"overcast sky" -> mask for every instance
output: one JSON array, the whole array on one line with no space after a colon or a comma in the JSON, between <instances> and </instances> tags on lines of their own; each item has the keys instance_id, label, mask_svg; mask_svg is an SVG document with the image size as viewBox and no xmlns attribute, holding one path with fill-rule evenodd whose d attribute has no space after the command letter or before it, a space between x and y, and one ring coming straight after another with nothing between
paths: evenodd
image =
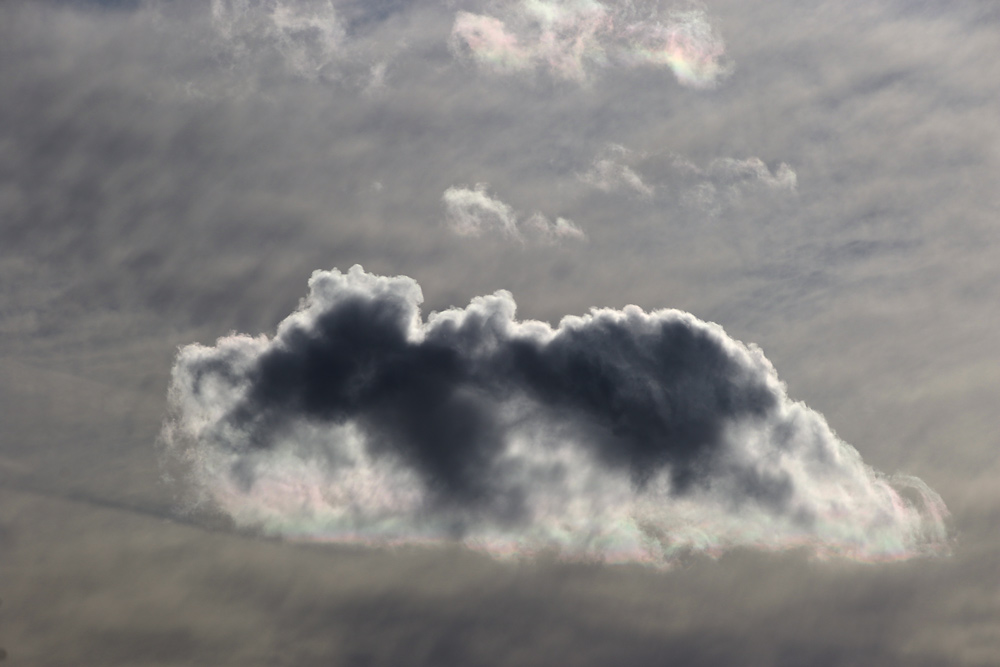
<instances>
[{"instance_id":1,"label":"overcast sky","mask_svg":"<svg viewBox=\"0 0 1000 667\"><path fill-rule=\"evenodd\" d=\"M9 664L54 665L554 665L1000 665L1000 430L1000 299L1000 7L993 0L832 2L713 0L700 4L647 0L12 0L0 5L0 639Z\"/></svg>"}]
</instances>

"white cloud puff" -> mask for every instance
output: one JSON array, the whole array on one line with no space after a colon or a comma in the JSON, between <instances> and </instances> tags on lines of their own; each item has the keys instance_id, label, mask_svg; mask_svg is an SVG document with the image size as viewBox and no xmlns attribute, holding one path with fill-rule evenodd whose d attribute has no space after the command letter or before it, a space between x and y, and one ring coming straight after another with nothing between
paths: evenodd
<instances>
[{"instance_id":1,"label":"white cloud puff","mask_svg":"<svg viewBox=\"0 0 1000 667\"><path fill-rule=\"evenodd\" d=\"M552 242L566 239L585 240L586 235L570 220L558 216L554 222L539 212L533 213L522 223L513 208L489 193L488 184L479 183L472 188L454 186L447 189L442 196L448 225L457 235L475 237L485 234L496 234L512 240L523 241L529 237L539 240Z\"/></svg>"}]
</instances>

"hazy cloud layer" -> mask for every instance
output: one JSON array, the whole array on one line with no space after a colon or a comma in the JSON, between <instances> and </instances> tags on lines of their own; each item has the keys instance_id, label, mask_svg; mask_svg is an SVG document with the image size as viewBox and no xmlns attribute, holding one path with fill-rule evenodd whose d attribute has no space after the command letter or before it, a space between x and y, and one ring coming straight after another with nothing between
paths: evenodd
<instances>
[{"instance_id":1,"label":"hazy cloud layer","mask_svg":"<svg viewBox=\"0 0 1000 667\"><path fill-rule=\"evenodd\" d=\"M461 11L457 14L452 32L452 49L457 55L470 57L480 66L502 74L543 70L556 77L583 82L596 70L611 66L634 67L669 67L682 84L699 88L711 88L731 70L725 58L723 42L710 25L703 9L676 10L660 13L656 2L604 3L594 0L508 0L493 7L498 16Z\"/></svg>"},{"instance_id":2,"label":"hazy cloud layer","mask_svg":"<svg viewBox=\"0 0 1000 667\"><path fill-rule=\"evenodd\" d=\"M457 537L467 545L499 555L556 547L565 556L667 564L678 551L718 553L733 547L806 548L818 556L880 561L948 552L942 499L917 478L889 478L864 465L857 451L837 438L819 414L790 399L761 350L731 340L720 327L679 311L595 310L583 317L566 317L555 329L542 322L514 320L515 304L508 292L477 298L466 308L420 316L421 290L413 279L376 277L356 266L347 273L316 271L303 306L280 324L275 338L232 335L209 347L190 345L177 356L170 393L173 417L163 429L168 454L185 465L197 499L231 514L236 522L299 538L403 543Z\"/></svg>"},{"instance_id":3,"label":"hazy cloud layer","mask_svg":"<svg viewBox=\"0 0 1000 667\"><path fill-rule=\"evenodd\" d=\"M134 11L105 17L109 24L126 19L130 34L144 34L151 46L162 50L157 76L170 81L190 98L214 100L261 95L274 98L277 87L307 83L345 92L374 94L386 87L395 57L411 46L405 40L372 33L367 24L381 9L356 0L212 0L205 3L152 0L138 4ZM173 42L175 47L162 49L165 41Z\"/></svg>"},{"instance_id":4,"label":"hazy cloud layer","mask_svg":"<svg viewBox=\"0 0 1000 667\"><path fill-rule=\"evenodd\" d=\"M453 186L445 191L442 198L449 227L458 235L475 237L485 234L498 234L509 239L523 241L528 239L545 242L554 242L564 239L585 240L586 236L572 221L558 216L554 222L538 211L521 220L513 208L489 193L488 184L480 183L473 188Z\"/></svg>"},{"instance_id":5,"label":"hazy cloud layer","mask_svg":"<svg viewBox=\"0 0 1000 667\"><path fill-rule=\"evenodd\" d=\"M293 73L310 78L320 76L324 68L331 64L343 46L346 37L331 0L211 0L211 24L234 60L247 58L256 59L270 55L280 57Z\"/></svg>"}]
</instances>

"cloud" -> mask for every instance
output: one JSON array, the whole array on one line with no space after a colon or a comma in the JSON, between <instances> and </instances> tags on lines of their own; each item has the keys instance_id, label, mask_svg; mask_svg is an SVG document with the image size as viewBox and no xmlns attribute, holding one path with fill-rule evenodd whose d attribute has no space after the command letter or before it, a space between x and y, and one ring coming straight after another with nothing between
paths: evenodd
<instances>
[{"instance_id":1,"label":"cloud","mask_svg":"<svg viewBox=\"0 0 1000 667\"><path fill-rule=\"evenodd\" d=\"M525 224L536 235L541 239L550 242L555 242L564 239L586 240L586 235L572 220L558 216L555 221L551 221L544 215L536 212L529 217Z\"/></svg>"},{"instance_id":2,"label":"cloud","mask_svg":"<svg viewBox=\"0 0 1000 667\"><path fill-rule=\"evenodd\" d=\"M180 31L199 36L189 40L188 49L205 54L214 66L205 68L187 81L186 86L194 96L215 97L221 92L235 97L271 90L275 83L294 81L337 85L367 97L378 96L389 87L394 58L414 44L403 36L379 34L379 15L386 8L367 8L363 2L324 0L212 0L205 15L193 25L170 25L169 20L159 22L170 27L171 35ZM156 0L148 6L162 14L169 3Z\"/></svg>"},{"instance_id":3,"label":"cloud","mask_svg":"<svg viewBox=\"0 0 1000 667\"><path fill-rule=\"evenodd\" d=\"M487 231L495 231L511 238L519 237L516 214L510 206L488 194L487 184L480 183L473 189L458 187L450 187L443 193L442 200L446 208L449 225L458 235L477 236Z\"/></svg>"},{"instance_id":4,"label":"cloud","mask_svg":"<svg viewBox=\"0 0 1000 667\"><path fill-rule=\"evenodd\" d=\"M754 157L744 159L728 158L713 159L704 170L682 158L676 157L673 164L683 189L680 193L680 200L688 206L699 209L711 215L718 215L724 210L739 206L745 198L769 194L786 194L794 192L797 187L797 175L786 163L780 163L773 173L761 159Z\"/></svg>"},{"instance_id":5,"label":"cloud","mask_svg":"<svg viewBox=\"0 0 1000 667\"><path fill-rule=\"evenodd\" d=\"M780 163L773 173L768 168L761 159L754 157L744 159L722 158L712 160L704 173L707 178L721 185L730 185L743 186L749 183L751 187L761 186L776 189L793 190L797 187L797 175L786 163ZM690 167L697 173L697 167Z\"/></svg>"},{"instance_id":6,"label":"cloud","mask_svg":"<svg viewBox=\"0 0 1000 667\"><path fill-rule=\"evenodd\" d=\"M581 180L601 190L608 192L623 190L629 190L644 197L652 197L655 188L646 184L641 177L628 163L636 154L623 146L616 144L610 144L593 162L589 170L580 176Z\"/></svg>"},{"instance_id":7,"label":"cloud","mask_svg":"<svg viewBox=\"0 0 1000 667\"><path fill-rule=\"evenodd\" d=\"M554 223L541 213L533 213L523 224L519 223L518 216L514 209L488 192L488 184L479 183L473 189L453 186L447 189L442 197L449 226L455 233L464 236L479 236L485 233L499 234L509 239L523 240L525 232L539 240L553 242L563 239L584 240L587 236L570 220L558 216Z\"/></svg>"},{"instance_id":8,"label":"cloud","mask_svg":"<svg viewBox=\"0 0 1000 667\"><path fill-rule=\"evenodd\" d=\"M340 53L345 40L345 33L331 0L211 0L211 25L230 55L236 60L272 56L278 56L291 71L307 78L317 77Z\"/></svg>"},{"instance_id":9,"label":"cloud","mask_svg":"<svg viewBox=\"0 0 1000 667\"><path fill-rule=\"evenodd\" d=\"M946 509L939 496L916 478L886 476L866 466L855 449L837 438L821 415L790 398L762 351L729 338L721 327L677 310L596 309L584 316L564 318L555 329L544 322L516 320L513 296L504 291L422 318L422 290L411 277L377 277L356 266L348 272L314 271L307 299L279 325L275 337L230 334L212 346L188 345L176 357L169 394L171 414L162 431L168 459L183 466L194 502L224 511L239 524L297 539L391 543L432 542L453 539L500 557L556 548L564 557L668 564L681 552L719 553L730 548L805 549L817 556L879 561L947 553Z\"/></svg>"},{"instance_id":10,"label":"cloud","mask_svg":"<svg viewBox=\"0 0 1000 667\"><path fill-rule=\"evenodd\" d=\"M703 169L681 156L667 152L638 152L617 144L610 144L595 157L587 171L579 175L580 180L604 192L624 192L648 199L658 197L678 201L688 206L714 215L726 208L737 206L746 198L769 193L786 195L797 190L797 175L786 163L779 163L772 171L760 158L752 157L741 159L728 157L714 159Z\"/></svg>"},{"instance_id":11,"label":"cloud","mask_svg":"<svg viewBox=\"0 0 1000 667\"><path fill-rule=\"evenodd\" d=\"M451 48L457 56L470 58L480 66L501 74L510 74L542 69L559 78L583 82L595 70L611 66L626 67L669 67L681 84L697 88L712 88L732 70L726 59L724 43L711 26L704 10L671 11L662 19L656 7L647 7L645 3L604 4L595 0L517 0L497 6L499 17L462 11L456 15L451 35Z\"/></svg>"}]
</instances>

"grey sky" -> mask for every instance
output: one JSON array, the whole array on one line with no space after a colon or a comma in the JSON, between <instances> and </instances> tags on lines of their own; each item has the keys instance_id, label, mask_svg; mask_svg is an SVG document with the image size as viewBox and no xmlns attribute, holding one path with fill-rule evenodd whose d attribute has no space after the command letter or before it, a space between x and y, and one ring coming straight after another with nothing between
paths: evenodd
<instances>
[{"instance_id":1,"label":"grey sky","mask_svg":"<svg viewBox=\"0 0 1000 667\"><path fill-rule=\"evenodd\" d=\"M455 46L456 15L493 16L514 32L523 3L293 1L201 2L14 2L0 6L0 535L0 642L15 664L173 664L663 664L999 664L1000 614L996 410L1000 381L997 212L1000 208L1000 16L993 2L709 2L703 5L604 5L633 24L677 10L700 11L725 49L725 66L711 86L689 86L668 66L630 58L619 41L593 41L577 77L554 50L499 69ZM801 553L735 552L714 560L698 556L668 572L561 562L548 556L522 564L497 562L454 548L389 551L266 540L235 528L226 516L183 514L181 488L164 480L156 446L177 346L238 332L270 335L303 297L312 271L356 265L378 275L410 275L423 289L425 315L506 288L518 303L518 316L550 322L597 307L677 308L722 325L731 338L761 346L793 399L804 401L877 470L917 475L940 494L952 512L953 556L879 565L813 561ZM480 182L524 233L456 234L446 192L472 193ZM555 233L559 218L578 228L586 240ZM535 211L551 226L530 228Z\"/></svg>"}]
</instances>

